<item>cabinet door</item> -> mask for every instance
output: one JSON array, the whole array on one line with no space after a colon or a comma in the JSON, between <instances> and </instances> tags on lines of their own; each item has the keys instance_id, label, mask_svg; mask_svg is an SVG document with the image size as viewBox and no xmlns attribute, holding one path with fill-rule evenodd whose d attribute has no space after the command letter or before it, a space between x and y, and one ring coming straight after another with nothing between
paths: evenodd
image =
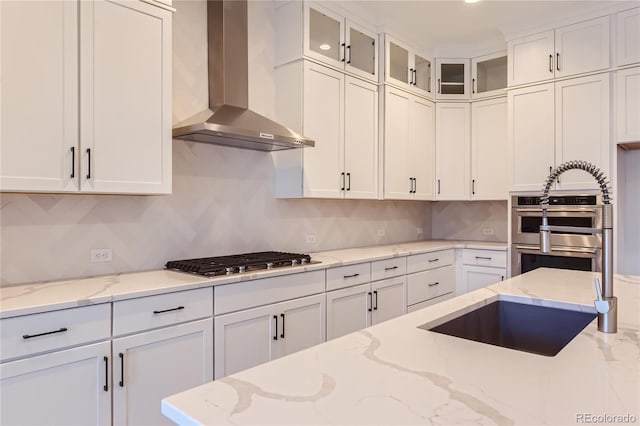
<instances>
[{"instance_id":1,"label":"cabinet door","mask_svg":"<svg viewBox=\"0 0 640 426\"><path fill-rule=\"evenodd\" d=\"M436 198L442 200L464 200L469 198L470 176L470 105L466 103L436 103Z\"/></svg>"},{"instance_id":2,"label":"cabinet door","mask_svg":"<svg viewBox=\"0 0 640 426\"><path fill-rule=\"evenodd\" d=\"M513 40L508 43L508 56L507 60L508 66L508 85L512 86L540 81L548 80L554 78L554 31L549 31Z\"/></svg>"},{"instance_id":3,"label":"cabinet door","mask_svg":"<svg viewBox=\"0 0 640 426\"><path fill-rule=\"evenodd\" d=\"M616 42L617 46L616 65L621 66L640 62L640 8L635 8L617 14L617 40Z\"/></svg>"},{"instance_id":4,"label":"cabinet door","mask_svg":"<svg viewBox=\"0 0 640 426\"><path fill-rule=\"evenodd\" d=\"M424 95L432 96L432 65L431 61L418 54L413 54L413 72L414 74L412 82L413 88L419 90Z\"/></svg>"},{"instance_id":5,"label":"cabinet door","mask_svg":"<svg viewBox=\"0 0 640 426\"><path fill-rule=\"evenodd\" d=\"M506 94L507 80L507 57L506 52L499 52L499 53L487 55L472 59L471 72L472 77L471 84L471 88L472 98L476 99L499 95Z\"/></svg>"},{"instance_id":6,"label":"cabinet door","mask_svg":"<svg viewBox=\"0 0 640 426\"><path fill-rule=\"evenodd\" d=\"M367 30L351 22L347 21L346 30L346 48L345 69L364 78L371 80L377 83L378 70L377 37L375 33Z\"/></svg>"},{"instance_id":7,"label":"cabinet door","mask_svg":"<svg viewBox=\"0 0 640 426\"><path fill-rule=\"evenodd\" d=\"M470 74L469 67L469 61L466 59L436 59L436 99L469 99Z\"/></svg>"},{"instance_id":8,"label":"cabinet door","mask_svg":"<svg viewBox=\"0 0 640 426\"><path fill-rule=\"evenodd\" d=\"M385 34L385 81L392 83L408 86L410 80L409 69L411 65L409 61L410 57L409 48L405 45L389 36Z\"/></svg>"},{"instance_id":9,"label":"cabinet door","mask_svg":"<svg viewBox=\"0 0 640 426\"><path fill-rule=\"evenodd\" d=\"M1 1L0 6L0 147L0 191L77 191L79 172L77 159L78 149L78 29L77 3L69 1Z\"/></svg>"},{"instance_id":10,"label":"cabinet door","mask_svg":"<svg viewBox=\"0 0 640 426\"><path fill-rule=\"evenodd\" d=\"M305 3L305 32L304 37L305 55L336 67L344 68L345 56L344 23L344 19L336 14L315 4L311 5Z\"/></svg>"},{"instance_id":11,"label":"cabinet door","mask_svg":"<svg viewBox=\"0 0 640 426\"><path fill-rule=\"evenodd\" d=\"M556 134L555 138L556 148L556 165L572 160L582 160L587 161L595 165L608 176L609 170L610 131L609 126L610 95L609 84L609 73L577 78L555 83ZM596 180L586 172L579 170L571 170L559 176L559 189L599 189Z\"/></svg>"},{"instance_id":12,"label":"cabinet door","mask_svg":"<svg viewBox=\"0 0 640 426\"><path fill-rule=\"evenodd\" d=\"M171 193L171 12L142 2L97 0L92 2L80 1L80 31L82 42L80 46L80 69L81 91L80 102L82 114L81 130L82 168L81 190L93 192L129 193Z\"/></svg>"},{"instance_id":13,"label":"cabinet door","mask_svg":"<svg viewBox=\"0 0 640 426\"><path fill-rule=\"evenodd\" d=\"M343 289L332 291L326 293L327 315L327 340L333 339L365 328L371 324L371 298L370 283L360 285Z\"/></svg>"},{"instance_id":14,"label":"cabinet door","mask_svg":"<svg viewBox=\"0 0 640 426\"><path fill-rule=\"evenodd\" d=\"M344 136L344 74L313 63L305 63L304 72L304 116L303 131L306 136L316 141L315 148L303 152L304 160L304 176L303 189L305 197L339 198L343 196L343 187L344 181L341 176L343 172Z\"/></svg>"},{"instance_id":15,"label":"cabinet door","mask_svg":"<svg viewBox=\"0 0 640 426\"><path fill-rule=\"evenodd\" d=\"M378 195L378 101L377 86L352 77L345 76L345 138L344 169L346 176L345 198L376 199Z\"/></svg>"},{"instance_id":16,"label":"cabinet door","mask_svg":"<svg viewBox=\"0 0 640 426\"><path fill-rule=\"evenodd\" d=\"M509 91L508 96L508 122L510 191L540 191L555 162L554 151L555 144L554 140L554 88L553 83L541 85Z\"/></svg>"},{"instance_id":17,"label":"cabinet door","mask_svg":"<svg viewBox=\"0 0 640 426\"><path fill-rule=\"evenodd\" d=\"M409 173L410 153L410 140L411 134L409 125L411 105L413 97L406 92L386 87L384 105L384 132L384 199L412 199L412 187Z\"/></svg>"},{"instance_id":18,"label":"cabinet door","mask_svg":"<svg viewBox=\"0 0 640 426\"><path fill-rule=\"evenodd\" d=\"M110 346L111 342L103 342L6 363L0 365L0 423L4 425L32 424L47 425L110 425L111 419Z\"/></svg>"},{"instance_id":19,"label":"cabinet door","mask_svg":"<svg viewBox=\"0 0 640 426\"><path fill-rule=\"evenodd\" d=\"M621 70L616 72L616 124L617 128L616 137L618 143L640 141L640 67L630 68L631 69Z\"/></svg>"},{"instance_id":20,"label":"cabinet door","mask_svg":"<svg viewBox=\"0 0 640 426\"><path fill-rule=\"evenodd\" d=\"M296 299L278 304L276 308L279 316L278 332L278 344L277 357L284 356L316 345L326 341L325 300L325 294L317 295Z\"/></svg>"},{"instance_id":21,"label":"cabinet door","mask_svg":"<svg viewBox=\"0 0 640 426\"><path fill-rule=\"evenodd\" d=\"M371 284L371 290L373 294L373 307L371 320L371 324L374 325L402 315L406 313L407 302L406 295L406 276L402 276L375 282Z\"/></svg>"},{"instance_id":22,"label":"cabinet door","mask_svg":"<svg viewBox=\"0 0 640 426\"><path fill-rule=\"evenodd\" d=\"M277 312L274 311L273 304L262 307L245 310L215 317L214 322L214 378L218 379L269 361L276 357L276 346L278 337L276 330Z\"/></svg>"},{"instance_id":23,"label":"cabinet door","mask_svg":"<svg viewBox=\"0 0 640 426\"><path fill-rule=\"evenodd\" d=\"M506 269L502 268L492 268L477 266L464 266L463 271L463 287L467 293L468 292L499 282L505 279L506 273Z\"/></svg>"},{"instance_id":24,"label":"cabinet door","mask_svg":"<svg viewBox=\"0 0 640 426\"><path fill-rule=\"evenodd\" d=\"M414 177L413 188L413 198L423 200L433 200L434 164L435 160L434 156L435 146L435 110L434 103L420 98L414 98L411 102L410 117L411 141L409 160L411 177Z\"/></svg>"},{"instance_id":25,"label":"cabinet door","mask_svg":"<svg viewBox=\"0 0 640 426\"><path fill-rule=\"evenodd\" d=\"M471 132L472 138L471 148L472 152L471 161L471 170L472 182L471 199L493 200L508 199L507 176L507 164L508 160L507 151L507 98L498 98L500 99L489 100L473 103L471 112L472 126Z\"/></svg>"},{"instance_id":26,"label":"cabinet door","mask_svg":"<svg viewBox=\"0 0 640 426\"><path fill-rule=\"evenodd\" d=\"M608 68L610 64L609 31L609 16L555 29L555 77L561 77Z\"/></svg>"},{"instance_id":27,"label":"cabinet door","mask_svg":"<svg viewBox=\"0 0 640 426\"><path fill-rule=\"evenodd\" d=\"M169 419L162 415L160 410L161 400L168 396L208 382L213 380L213 319L208 319L169 327L113 340L114 365L113 370L113 421L115 425L169 425L173 424Z\"/></svg>"}]
</instances>

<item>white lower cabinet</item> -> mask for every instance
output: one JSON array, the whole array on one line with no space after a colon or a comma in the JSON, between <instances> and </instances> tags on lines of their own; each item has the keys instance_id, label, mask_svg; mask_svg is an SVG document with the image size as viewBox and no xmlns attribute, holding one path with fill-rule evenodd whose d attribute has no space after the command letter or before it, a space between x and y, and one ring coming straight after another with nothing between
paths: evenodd
<instances>
[{"instance_id":1,"label":"white lower cabinet","mask_svg":"<svg viewBox=\"0 0 640 426\"><path fill-rule=\"evenodd\" d=\"M111 425L110 342L107 341L0 364L0 424L5 425Z\"/></svg>"},{"instance_id":2,"label":"white lower cabinet","mask_svg":"<svg viewBox=\"0 0 640 426\"><path fill-rule=\"evenodd\" d=\"M453 249L444 250L408 256L407 261L407 272L411 272L407 275L407 299L408 311L413 311L417 307L421 308L433 303L425 303L445 300L450 295L455 295L456 285L455 260Z\"/></svg>"},{"instance_id":3,"label":"white lower cabinet","mask_svg":"<svg viewBox=\"0 0 640 426\"><path fill-rule=\"evenodd\" d=\"M214 321L215 351L215 379L220 378L246 369L285 355L325 342L325 294L310 296L217 316Z\"/></svg>"},{"instance_id":4,"label":"white lower cabinet","mask_svg":"<svg viewBox=\"0 0 640 426\"><path fill-rule=\"evenodd\" d=\"M396 317L406 313L406 278L405 275L383 280L327 292L327 340L335 338L351 333Z\"/></svg>"},{"instance_id":5,"label":"white lower cabinet","mask_svg":"<svg viewBox=\"0 0 640 426\"><path fill-rule=\"evenodd\" d=\"M213 319L209 318L202 320L173 326L120 338L113 339L113 425L170 425L174 423L160 413L160 400L170 395L207 383L213 379Z\"/></svg>"},{"instance_id":6,"label":"white lower cabinet","mask_svg":"<svg viewBox=\"0 0 640 426\"><path fill-rule=\"evenodd\" d=\"M492 250L464 249L462 257L462 281L458 289L463 292L469 292L502 281L506 278L507 257L505 251Z\"/></svg>"}]
</instances>

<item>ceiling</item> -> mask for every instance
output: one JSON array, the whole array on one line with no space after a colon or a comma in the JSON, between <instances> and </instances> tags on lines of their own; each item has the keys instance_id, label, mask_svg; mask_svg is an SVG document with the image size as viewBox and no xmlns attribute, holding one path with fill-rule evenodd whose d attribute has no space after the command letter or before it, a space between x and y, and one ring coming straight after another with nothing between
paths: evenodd
<instances>
[{"instance_id":1,"label":"ceiling","mask_svg":"<svg viewBox=\"0 0 640 426\"><path fill-rule=\"evenodd\" d=\"M565 19L620 5L637 6L638 1L588 0L543 0L539 1L525 0L483 0L469 5L462 0L439 0L435 1L423 0L345 0L330 2L340 6L350 14L361 17L366 21L375 24L378 30L396 34L403 40L438 56L446 52L455 53L474 53L495 48L506 48L505 35L537 28L545 24L561 23Z\"/></svg>"}]
</instances>

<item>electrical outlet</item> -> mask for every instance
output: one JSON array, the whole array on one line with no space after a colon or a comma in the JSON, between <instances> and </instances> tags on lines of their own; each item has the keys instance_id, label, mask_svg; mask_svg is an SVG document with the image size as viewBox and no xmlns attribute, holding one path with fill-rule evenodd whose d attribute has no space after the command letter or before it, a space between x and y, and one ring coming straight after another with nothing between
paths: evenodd
<instances>
[{"instance_id":1,"label":"electrical outlet","mask_svg":"<svg viewBox=\"0 0 640 426\"><path fill-rule=\"evenodd\" d=\"M316 239L316 235L312 234L309 234L305 236L305 240L307 244L314 244L318 241Z\"/></svg>"},{"instance_id":2,"label":"electrical outlet","mask_svg":"<svg viewBox=\"0 0 640 426\"><path fill-rule=\"evenodd\" d=\"M417 227L416 229L416 233L417 235L421 235L425 232L423 232L423 228L419 227Z\"/></svg>"},{"instance_id":3,"label":"electrical outlet","mask_svg":"<svg viewBox=\"0 0 640 426\"><path fill-rule=\"evenodd\" d=\"M378 229L377 233L378 237L384 237L385 235L385 230L383 229Z\"/></svg>"},{"instance_id":4,"label":"electrical outlet","mask_svg":"<svg viewBox=\"0 0 640 426\"><path fill-rule=\"evenodd\" d=\"M92 263L103 262L111 262L112 260L112 249L91 249L90 254L90 258Z\"/></svg>"},{"instance_id":5,"label":"electrical outlet","mask_svg":"<svg viewBox=\"0 0 640 426\"><path fill-rule=\"evenodd\" d=\"M488 228L483 228L483 234L486 235L494 235L495 233L493 228L487 227Z\"/></svg>"}]
</instances>

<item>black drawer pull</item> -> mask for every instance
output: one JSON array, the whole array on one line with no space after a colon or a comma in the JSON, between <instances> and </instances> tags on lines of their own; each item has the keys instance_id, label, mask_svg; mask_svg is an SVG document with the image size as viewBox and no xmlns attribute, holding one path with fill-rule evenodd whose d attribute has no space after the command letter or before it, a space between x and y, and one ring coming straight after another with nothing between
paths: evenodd
<instances>
[{"instance_id":1,"label":"black drawer pull","mask_svg":"<svg viewBox=\"0 0 640 426\"><path fill-rule=\"evenodd\" d=\"M372 293L370 292L368 292L369 299L369 303L368 312L372 312L373 302Z\"/></svg>"},{"instance_id":2,"label":"black drawer pull","mask_svg":"<svg viewBox=\"0 0 640 426\"><path fill-rule=\"evenodd\" d=\"M280 315L282 319L282 332L280 336L280 337L284 339L285 337L285 315L286 314L282 313Z\"/></svg>"},{"instance_id":3,"label":"black drawer pull","mask_svg":"<svg viewBox=\"0 0 640 426\"><path fill-rule=\"evenodd\" d=\"M120 362L121 370L121 375L120 379L119 384L120 387L124 387L124 355L123 353L119 353Z\"/></svg>"},{"instance_id":4,"label":"black drawer pull","mask_svg":"<svg viewBox=\"0 0 640 426\"><path fill-rule=\"evenodd\" d=\"M48 335L65 332L69 330L65 327L63 327L58 330L51 331L37 334L30 335L26 334L22 336L24 338L22 339L27 339Z\"/></svg>"},{"instance_id":5,"label":"black drawer pull","mask_svg":"<svg viewBox=\"0 0 640 426\"><path fill-rule=\"evenodd\" d=\"M275 320L275 332L273 338L273 340L278 340L278 317L277 315L273 315L273 317Z\"/></svg>"},{"instance_id":6,"label":"black drawer pull","mask_svg":"<svg viewBox=\"0 0 640 426\"><path fill-rule=\"evenodd\" d=\"M105 383L103 387L104 392L108 392L109 391L108 382L109 375L108 366L108 357L104 355L103 359L105 363Z\"/></svg>"},{"instance_id":7,"label":"black drawer pull","mask_svg":"<svg viewBox=\"0 0 640 426\"><path fill-rule=\"evenodd\" d=\"M429 263L434 262L440 261L439 260L439 258L434 258L436 259L429 259L428 261Z\"/></svg>"},{"instance_id":8,"label":"black drawer pull","mask_svg":"<svg viewBox=\"0 0 640 426\"><path fill-rule=\"evenodd\" d=\"M428 284L429 287L433 287L439 285L439 282L435 282L435 283Z\"/></svg>"},{"instance_id":9,"label":"black drawer pull","mask_svg":"<svg viewBox=\"0 0 640 426\"><path fill-rule=\"evenodd\" d=\"M343 278L351 278L356 277L360 275L359 273L354 273L356 274L348 275L344 275Z\"/></svg>"},{"instance_id":10,"label":"black drawer pull","mask_svg":"<svg viewBox=\"0 0 640 426\"><path fill-rule=\"evenodd\" d=\"M375 297L375 303L373 307L374 310L377 310L378 308L378 293L377 291L373 291L373 293Z\"/></svg>"},{"instance_id":11,"label":"black drawer pull","mask_svg":"<svg viewBox=\"0 0 640 426\"><path fill-rule=\"evenodd\" d=\"M153 314L159 314L168 312L181 310L186 308L184 306L180 306L178 307L169 309L161 310L155 310L154 309Z\"/></svg>"},{"instance_id":12,"label":"black drawer pull","mask_svg":"<svg viewBox=\"0 0 640 426\"><path fill-rule=\"evenodd\" d=\"M398 269L398 266L394 266L392 267L387 267L386 266L385 271L388 271Z\"/></svg>"},{"instance_id":13,"label":"black drawer pull","mask_svg":"<svg viewBox=\"0 0 640 426\"><path fill-rule=\"evenodd\" d=\"M475 256L476 259L488 260L492 260L492 258L491 257Z\"/></svg>"}]
</instances>

